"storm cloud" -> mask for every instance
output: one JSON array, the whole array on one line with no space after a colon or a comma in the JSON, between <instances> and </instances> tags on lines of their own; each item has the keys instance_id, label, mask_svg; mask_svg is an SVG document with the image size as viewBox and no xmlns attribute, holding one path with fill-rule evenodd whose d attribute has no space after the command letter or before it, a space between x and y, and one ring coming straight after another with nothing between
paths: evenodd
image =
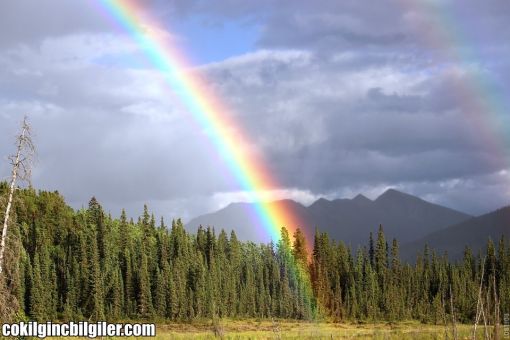
<instances>
[{"instance_id":1,"label":"storm cloud","mask_svg":"<svg viewBox=\"0 0 510 340\"><path fill-rule=\"evenodd\" d=\"M199 72L247 133L246 138L260 153L281 187L275 191L276 197L290 197L307 204L319 197L350 197L362 192L373 198L390 186L469 213L482 213L510 203L508 149L506 138L510 90L510 46L505 31L510 14L510 5L502 1L476 1L459 5L453 2L424 1L421 6L405 7L398 1L361 2L357 1L297 1L276 3L272 1L149 1L144 8L169 26L216 30L227 23L257 34L252 47L241 53L196 66L191 72ZM167 84L162 74L149 63L138 45L107 16L98 2L45 0L41 1L4 1L0 7L0 154L5 156L13 151L13 138L23 114L28 113L33 124L38 153L33 182L39 188L60 191L74 207L84 206L93 194L116 216L122 207L137 215L146 202L159 216L190 218L243 198L241 188L201 127L194 121L177 93ZM199 55L201 41L190 41L184 29L169 32L177 44ZM10 169L4 160L0 165L0 175L6 179Z\"/></svg>"}]
</instances>

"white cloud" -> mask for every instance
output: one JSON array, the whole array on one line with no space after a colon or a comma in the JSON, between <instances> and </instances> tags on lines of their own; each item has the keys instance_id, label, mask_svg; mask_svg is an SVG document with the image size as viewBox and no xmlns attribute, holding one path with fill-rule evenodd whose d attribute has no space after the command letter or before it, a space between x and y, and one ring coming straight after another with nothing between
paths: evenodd
<instances>
[{"instance_id":1,"label":"white cloud","mask_svg":"<svg viewBox=\"0 0 510 340\"><path fill-rule=\"evenodd\" d=\"M233 202L240 202L253 203L256 196L257 201L267 202L285 199L291 199L301 203L304 205L309 205L321 197L306 190L290 188L283 189L268 190L253 192L244 191L222 192L213 193L211 200L211 211L214 211L224 207Z\"/></svg>"}]
</instances>

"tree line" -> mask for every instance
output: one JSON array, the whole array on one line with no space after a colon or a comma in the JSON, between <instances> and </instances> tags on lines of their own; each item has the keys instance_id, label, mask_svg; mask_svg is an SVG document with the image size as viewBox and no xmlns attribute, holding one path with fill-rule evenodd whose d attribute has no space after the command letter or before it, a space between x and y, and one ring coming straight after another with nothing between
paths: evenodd
<instances>
[{"instance_id":1,"label":"tree line","mask_svg":"<svg viewBox=\"0 0 510 340\"><path fill-rule=\"evenodd\" d=\"M4 317L40 320L102 320L117 321L131 319L170 320L188 321L197 318L273 318L348 320L393 321L414 319L430 323L442 323L453 318L459 322L472 322L483 315L489 323L496 321L499 312L510 310L510 248L503 238L495 244L489 239L485 253L474 253L467 247L462 261L450 262L446 254L437 254L426 246L413 264L400 262L398 240L386 241L382 225L375 237L369 235L366 246L354 249L329 238L327 234L316 231L311 255L307 251L304 235L299 229L292 235L283 227L278 243L260 244L239 241L234 231L229 233L201 227L193 234L186 231L181 220L173 220L168 226L163 219L157 220L145 205L143 213L137 220L128 219L124 210L118 219L106 214L98 201L93 197L86 208L75 210L68 206L58 192L36 191L30 188L17 191L10 231L5 274L0 279L0 312ZM0 195L5 196L9 187L4 182L0 184Z\"/></svg>"}]
</instances>

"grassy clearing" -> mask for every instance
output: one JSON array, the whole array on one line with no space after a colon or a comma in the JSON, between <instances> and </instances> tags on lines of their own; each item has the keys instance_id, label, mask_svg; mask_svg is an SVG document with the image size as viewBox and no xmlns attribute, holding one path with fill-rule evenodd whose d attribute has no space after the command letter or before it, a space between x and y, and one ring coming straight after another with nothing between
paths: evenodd
<instances>
[{"instance_id":1,"label":"grassy clearing","mask_svg":"<svg viewBox=\"0 0 510 340\"><path fill-rule=\"evenodd\" d=\"M209 322L209 329L198 328L190 332L173 329L168 326L160 326L157 333L162 339L187 339L191 338L198 339L213 339L217 338L230 339L382 339L411 339L415 340L438 339L445 339L445 330L443 326L424 325L413 322L392 325L386 324L360 324L311 323L286 321L282 322L260 321L227 321L215 327ZM461 338L469 336L471 329L469 325L459 327L459 334ZM214 336L219 333L224 336Z\"/></svg>"},{"instance_id":2,"label":"grassy clearing","mask_svg":"<svg viewBox=\"0 0 510 340\"><path fill-rule=\"evenodd\" d=\"M361 339L401 340L409 339L415 340L452 339L451 330L446 338L444 326L425 325L415 322L403 322L396 324L385 324L381 323L369 324L335 323L317 322L277 321L273 322L269 320L225 320L215 323L208 321L197 321L190 323L178 323L157 325L157 337L148 339L258 339ZM472 326L468 325L458 325L459 339L470 339ZM482 338L483 326L479 333Z\"/></svg>"}]
</instances>

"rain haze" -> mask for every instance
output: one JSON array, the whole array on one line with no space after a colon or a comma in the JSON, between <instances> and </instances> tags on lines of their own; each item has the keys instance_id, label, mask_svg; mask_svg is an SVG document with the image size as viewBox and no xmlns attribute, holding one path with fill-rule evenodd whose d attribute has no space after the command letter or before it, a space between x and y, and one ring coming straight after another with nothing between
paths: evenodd
<instances>
[{"instance_id":1,"label":"rain haze","mask_svg":"<svg viewBox=\"0 0 510 340\"><path fill-rule=\"evenodd\" d=\"M144 9L167 30L167 39L183 54L238 123L246 132L245 139L261 156L279 186L269 196L273 198L290 198L307 205L319 198L353 197L360 192L372 199L390 187L475 215L487 212L510 203L509 129L510 77L510 43L508 37L510 2L492 0L464 2L427 0L408 6L406 1L286 1L175 0L169 1L145 1ZM0 177L5 181L11 172L6 157L14 151L14 137L24 114L28 114L33 127L38 154L32 180L36 189L58 190L75 209L86 205L94 195L116 217L124 207L133 217L140 213L145 202L158 217L189 219L244 199L243 190L203 129L190 114L179 96L134 40L106 11L99 0L7 0L0 3L0 156Z\"/></svg>"}]
</instances>

